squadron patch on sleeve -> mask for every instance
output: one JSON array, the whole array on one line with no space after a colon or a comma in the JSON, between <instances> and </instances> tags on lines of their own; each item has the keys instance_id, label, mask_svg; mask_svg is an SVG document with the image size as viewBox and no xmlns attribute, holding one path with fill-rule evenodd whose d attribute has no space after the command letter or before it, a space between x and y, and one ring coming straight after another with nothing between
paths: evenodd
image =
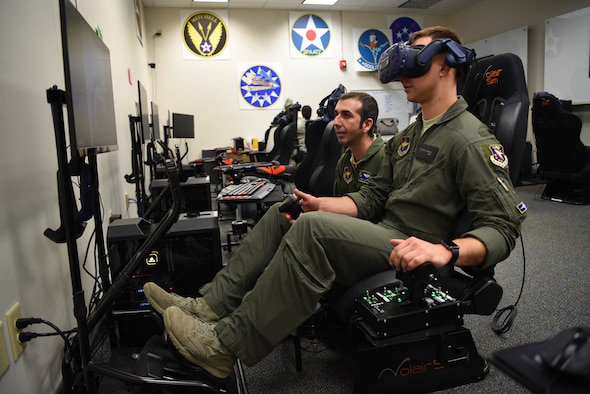
<instances>
[{"instance_id":1,"label":"squadron patch on sleeve","mask_svg":"<svg viewBox=\"0 0 590 394\"><path fill-rule=\"evenodd\" d=\"M522 201L518 203L516 207L521 214L525 214L526 213L528 209L524 202Z\"/></svg>"},{"instance_id":2,"label":"squadron patch on sleeve","mask_svg":"<svg viewBox=\"0 0 590 394\"><path fill-rule=\"evenodd\" d=\"M506 168L508 165L508 158L504 152L504 147L500 144L491 144L482 146L482 151L483 149L484 154L488 159L490 163L494 166L502 168Z\"/></svg>"},{"instance_id":3,"label":"squadron patch on sleeve","mask_svg":"<svg viewBox=\"0 0 590 394\"><path fill-rule=\"evenodd\" d=\"M410 148L410 141L411 141L410 137L404 137L402 140L402 141L398 147L397 154L401 157L408 153L408 152Z\"/></svg>"}]
</instances>

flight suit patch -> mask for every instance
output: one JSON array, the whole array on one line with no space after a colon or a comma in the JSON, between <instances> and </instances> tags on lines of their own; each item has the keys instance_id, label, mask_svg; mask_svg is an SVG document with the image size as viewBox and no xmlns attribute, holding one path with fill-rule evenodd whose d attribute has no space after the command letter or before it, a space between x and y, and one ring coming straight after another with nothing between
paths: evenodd
<instances>
[{"instance_id":1,"label":"flight suit patch","mask_svg":"<svg viewBox=\"0 0 590 394\"><path fill-rule=\"evenodd\" d=\"M362 183L366 184L368 183L371 176L370 172L362 170L361 170L359 174L358 181Z\"/></svg>"},{"instance_id":2,"label":"flight suit patch","mask_svg":"<svg viewBox=\"0 0 590 394\"><path fill-rule=\"evenodd\" d=\"M481 147L484 154L492 165L501 168L506 168L508 165L508 158L504 152L504 147L500 144L488 144L490 145L485 145Z\"/></svg>"},{"instance_id":3,"label":"flight suit patch","mask_svg":"<svg viewBox=\"0 0 590 394\"><path fill-rule=\"evenodd\" d=\"M350 184L351 183L353 179L352 176L352 172L350 168L351 167L345 167L343 171L343 180L348 184Z\"/></svg>"},{"instance_id":4,"label":"flight suit patch","mask_svg":"<svg viewBox=\"0 0 590 394\"><path fill-rule=\"evenodd\" d=\"M528 209L524 202L522 201L518 203L516 207L521 214L525 214L526 213Z\"/></svg>"},{"instance_id":5,"label":"flight suit patch","mask_svg":"<svg viewBox=\"0 0 590 394\"><path fill-rule=\"evenodd\" d=\"M398 147L397 154L401 157L407 154L410 148L410 144L411 140L410 137L404 137L402 140L402 141Z\"/></svg>"}]
</instances>

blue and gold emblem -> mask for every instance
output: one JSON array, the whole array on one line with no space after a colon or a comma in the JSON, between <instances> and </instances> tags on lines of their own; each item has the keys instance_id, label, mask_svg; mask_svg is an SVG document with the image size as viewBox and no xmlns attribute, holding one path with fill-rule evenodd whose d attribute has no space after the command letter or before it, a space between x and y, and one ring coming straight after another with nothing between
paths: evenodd
<instances>
[{"instance_id":1,"label":"blue and gold emblem","mask_svg":"<svg viewBox=\"0 0 590 394\"><path fill-rule=\"evenodd\" d=\"M397 154L401 157L408 153L408 152L410 148L410 144L411 140L410 137L404 137L402 140L402 141L398 147Z\"/></svg>"},{"instance_id":2,"label":"blue and gold emblem","mask_svg":"<svg viewBox=\"0 0 590 394\"><path fill-rule=\"evenodd\" d=\"M275 71L271 68L263 65L258 65L250 68L243 73L240 82L240 89L243 99L252 106L259 108L264 108L269 106L277 101L281 93L281 82L279 77Z\"/></svg>"}]
</instances>

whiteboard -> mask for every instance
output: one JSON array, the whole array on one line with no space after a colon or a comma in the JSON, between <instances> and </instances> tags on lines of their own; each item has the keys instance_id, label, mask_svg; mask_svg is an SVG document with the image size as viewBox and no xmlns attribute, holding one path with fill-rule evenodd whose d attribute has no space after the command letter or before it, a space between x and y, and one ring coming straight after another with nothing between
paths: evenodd
<instances>
[{"instance_id":1,"label":"whiteboard","mask_svg":"<svg viewBox=\"0 0 590 394\"><path fill-rule=\"evenodd\" d=\"M513 53L520 57L522 62L525 74L525 80L527 75L528 53L528 26L524 26L513 30L498 34L494 36L467 44L464 46L475 50L477 58L482 58L486 56L504 53Z\"/></svg>"},{"instance_id":2,"label":"whiteboard","mask_svg":"<svg viewBox=\"0 0 590 394\"><path fill-rule=\"evenodd\" d=\"M414 104L408 101L405 91L402 89L394 89L392 90L367 90L366 92L374 97L378 103L379 113L379 119L392 119L394 118L398 120L397 126L399 130L402 130L408 126L409 122L410 116L414 111Z\"/></svg>"},{"instance_id":3,"label":"whiteboard","mask_svg":"<svg viewBox=\"0 0 590 394\"><path fill-rule=\"evenodd\" d=\"M544 90L553 94L561 99L570 100L575 104L585 104L590 103L590 7L545 20L545 57L544 80Z\"/></svg>"}]
</instances>

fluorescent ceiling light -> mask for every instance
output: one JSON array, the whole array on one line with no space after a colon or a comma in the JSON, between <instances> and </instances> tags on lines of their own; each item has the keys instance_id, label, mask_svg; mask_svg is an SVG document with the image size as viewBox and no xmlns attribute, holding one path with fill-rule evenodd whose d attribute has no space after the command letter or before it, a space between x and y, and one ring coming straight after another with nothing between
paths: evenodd
<instances>
[{"instance_id":1,"label":"fluorescent ceiling light","mask_svg":"<svg viewBox=\"0 0 590 394\"><path fill-rule=\"evenodd\" d=\"M339 0L303 0L302 4L307 5L333 5Z\"/></svg>"},{"instance_id":2,"label":"fluorescent ceiling light","mask_svg":"<svg viewBox=\"0 0 590 394\"><path fill-rule=\"evenodd\" d=\"M220 3L226 3L230 1L228 0L193 0L193 2L203 2Z\"/></svg>"},{"instance_id":3,"label":"fluorescent ceiling light","mask_svg":"<svg viewBox=\"0 0 590 394\"><path fill-rule=\"evenodd\" d=\"M442 0L409 0L398 6L398 8L409 8L422 9L426 9L437 3Z\"/></svg>"}]
</instances>

